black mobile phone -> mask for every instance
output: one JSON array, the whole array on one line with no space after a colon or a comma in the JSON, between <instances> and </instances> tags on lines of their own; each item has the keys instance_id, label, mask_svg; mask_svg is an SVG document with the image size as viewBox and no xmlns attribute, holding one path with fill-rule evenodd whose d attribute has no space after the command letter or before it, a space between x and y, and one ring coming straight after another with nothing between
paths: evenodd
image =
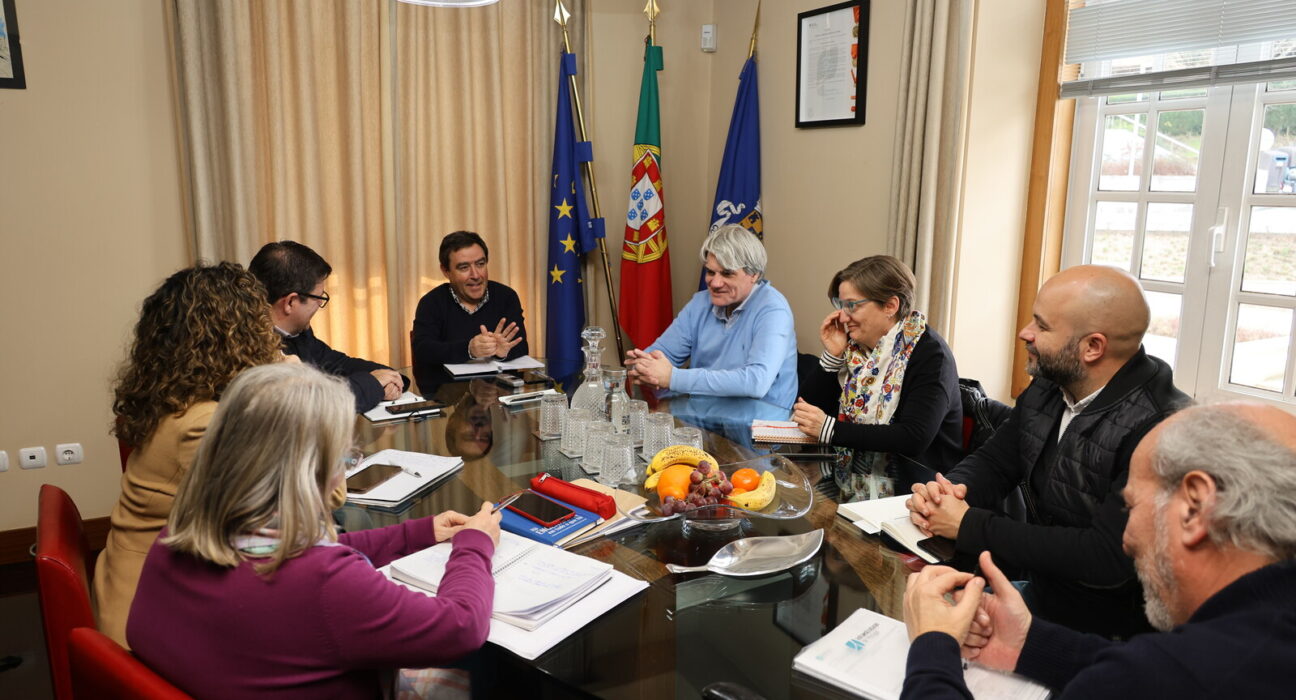
<instances>
[{"instance_id":1,"label":"black mobile phone","mask_svg":"<svg viewBox=\"0 0 1296 700\"><path fill-rule=\"evenodd\" d=\"M538 369L524 370L522 376L523 382L528 385L535 384L543 384L547 387L552 387L555 383L553 379L542 370Z\"/></svg>"},{"instance_id":2,"label":"black mobile phone","mask_svg":"<svg viewBox=\"0 0 1296 700\"><path fill-rule=\"evenodd\" d=\"M402 472L401 467L392 465L372 464L346 478L347 493L363 494L368 492Z\"/></svg>"},{"instance_id":3,"label":"black mobile phone","mask_svg":"<svg viewBox=\"0 0 1296 700\"><path fill-rule=\"evenodd\" d=\"M507 508L537 523L542 527L551 527L574 516L575 512L569 507L528 490L523 494Z\"/></svg>"},{"instance_id":4,"label":"black mobile phone","mask_svg":"<svg viewBox=\"0 0 1296 700\"><path fill-rule=\"evenodd\" d=\"M941 562L946 562L952 560L955 556L955 543L953 540L939 536L935 536L920 540L916 543L919 548L935 557Z\"/></svg>"},{"instance_id":5,"label":"black mobile phone","mask_svg":"<svg viewBox=\"0 0 1296 700\"><path fill-rule=\"evenodd\" d=\"M385 408L388 413L397 415L435 409L442 409L446 407L445 403L435 400L426 400L422 401L395 405L390 405Z\"/></svg>"}]
</instances>

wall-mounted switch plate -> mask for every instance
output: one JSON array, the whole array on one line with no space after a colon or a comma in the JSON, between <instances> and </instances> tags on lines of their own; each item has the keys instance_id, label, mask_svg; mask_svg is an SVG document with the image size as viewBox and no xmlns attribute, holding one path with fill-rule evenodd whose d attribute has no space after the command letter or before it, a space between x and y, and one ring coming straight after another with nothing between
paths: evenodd
<instances>
[{"instance_id":1,"label":"wall-mounted switch plate","mask_svg":"<svg viewBox=\"0 0 1296 700\"><path fill-rule=\"evenodd\" d=\"M47 465L46 449L42 446L35 447L21 448L19 451L19 460L21 469L29 469L42 468Z\"/></svg>"},{"instance_id":2,"label":"wall-mounted switch plate","mask_svg":"<svg viewBox=\"0 0 1296 700\"><path fill-rule=\"evenodd\" d=\"M716 25L712 24L703 24L701 30L701 51L706 52L714 52L717 50L716 31Z\"/></svg>"},{"instance_id":3,"label":"wall-mounted switch plate","mask_svg":"<svg viewBox=\"0 0 1296 700\"><path fill-rule=\"evenodd\" d=\"M9 461L7 451L0 450L0 472L8 471L9 467Z\"/></svg>"}]
</instances>

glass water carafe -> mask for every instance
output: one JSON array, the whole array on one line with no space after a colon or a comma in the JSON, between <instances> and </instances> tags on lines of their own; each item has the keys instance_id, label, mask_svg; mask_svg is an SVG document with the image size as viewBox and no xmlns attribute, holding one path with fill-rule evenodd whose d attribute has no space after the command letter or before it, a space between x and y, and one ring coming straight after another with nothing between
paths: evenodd
<instances>
[{"instance_id":1,"label":"glass water carafe","mask_svg":"<svg viewBox=\"0 0 1296 700\"><path fill-rule=\"evenodd\" d=\"M583 381L573 394L570 408L582 408L590 411L594 419L607 419L606 392L604 386L601 368L601 342L607 336L603 328L595 326L589 326L582 331L581 336L585 343L584 351L586 359Z\"/></svg>"},{"instance_id":2,"label":"glass water carafe","mask_svg":"<svg viewBox=\"0 0 1296 700\"><path fill-rule=\"evenodd\" d=\"M619 434L628 434L630 419L629 404L630 398L625 390L626 370L622 368L610 368L602 370L603 381L606 393L606 414L613 427L613 432Z\"/></svg>"}]
</instances>

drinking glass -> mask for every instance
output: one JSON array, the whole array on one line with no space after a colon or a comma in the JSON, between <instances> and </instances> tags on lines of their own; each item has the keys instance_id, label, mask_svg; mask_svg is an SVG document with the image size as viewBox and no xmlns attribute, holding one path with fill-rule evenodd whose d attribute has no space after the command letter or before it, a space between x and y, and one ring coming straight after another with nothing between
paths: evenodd
<instances>
[{"instance_id":1,"label":"drinking glass","mask_svg":"<svg viewBox=\"0 0 1296 700\"><path fill-rule=\"evenodd\" d=\"M561 440L560 448L562 452L570 457L580 457L583 451L586 428L590 421L590 413L587 409L573 408L568 411L565 418Z\"/></svg>"},{"instance_id":2,"label":"drinking glass","mask_svg":"<svg viewBox=\"0 0 1296 700\"><path fill-rule=\"evenodd\" d=\"M543 394L541 401L541 410L539 431L542 438L549 439L560 437L563 433L564 414L567 410L567 397L562 394Z\"/></svg>"},{"instance_id":3,"label":"drinking glass","mask_svg":"<svg viewBox=\"0 0 1296 700\"><path fill-rule=\"evenodd\" d=\"M603 462L598 481L603 484L614 487L633 480L636 462L634 455L634 446L631 438L628 434L620 433L614 433L608 437L603 450Z\"/></svg>"},{"instance_id":4,"label":"drinking glass","mask_svg":"<svg viewBox=\"0 0 1296 700\"><path fill-rule=\"evenodd\" d=\"M601 471L603 464L603 453L609 439L614 431L610 421L591 421L585 431L586 438L581 463L581 468L591 474L597 474Z\"/></svg>"},{"instance_id":5,"label":"drinking glass","mask_svg":"<svg viewBox=\"0 0 1296 700\"><path fill-rule=\"evenodd\" d=\"M662 449L670 445L672 431L674 427L674 417L668 413L651 413L646 417L645 426L645 435L643 449L643 457L649 461Z\"/></svg>"},{"instance_id":6,"label":"drinking glass","mask_svg":"<svg viewBox=\"0 0 1296 700\"><path fill-rule=\"evenodd\" d=\"M648 415L648 406L646 401L637 399L628 401L629 421L629 433L633 444L637 446L643 444L645 436L646 419Z\"/></svg>"},{"instance_id":7,"label":"drinking glass","mask_svg":"<svg viewBox=\"0 0 1296 700\"><path fill-rule=\"evenodd\" d=\"M701 449L702 447L702 436L700 428L685 426L673 429L671 436L671 445L686 445Z\"/></svg>"}]
</instances>

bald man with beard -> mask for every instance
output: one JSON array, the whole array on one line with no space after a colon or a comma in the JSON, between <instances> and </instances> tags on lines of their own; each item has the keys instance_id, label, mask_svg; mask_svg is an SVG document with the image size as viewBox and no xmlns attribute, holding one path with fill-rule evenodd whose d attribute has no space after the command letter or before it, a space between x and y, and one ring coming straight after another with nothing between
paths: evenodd
<instances>
[{"instance_id":1,"label":"bald man with beard","mask_svg":"<svg viewBox=\"0 0 1296 700\"><path fill-rule=\"evenodd\" d=\"M1038 292L1031 322L1018 334L1028 351L1027 371L1034 379L1018 398L1010 417L984 446L935 482L914 485L909 505L913 522L926 533L950 538L969 564L981 551L990 551L1001 566L1026 581L1023 595L1035 616L1076 629L1121 638L1149 630L1133 560L1122 551L1121 538L1126 519L1121 493L1127 481L1131 455L1141 439L1157 424L1191 400L1173 385L1171 368L1141 348L1150 313L1137 280L1116 268L1087 265L1070 268L1049 279ZM1027 509L1025 523L998 513L998 506L1020 484Z\"/></svg>"},{"instance_id":2,"label":"bald man with beard","mask_svg":"<svg viewBox=\"0 0 1296 700\"><path fill-rule=\"evenodd\" d=\"M1270 405L1234 403L1188 408L1158 425L1136 448L1123 498L1130 514L1123 535L1124 549L1135 561L1150 622L1162 634L1146 634L1122 643L1070 631L1036 618L987 553L980 555L984 579L943 567L929 567L909 580L905 598L905 618L912 640L902 698L969 698L959 657L973 658L990 668L1016 672L1050 687L1058 698L1289 697L1296 682L1296 526L1296 417ZM959 606L950 605L945 596L962 587ZM981 592L987 582L995 593Z\"/></svg>"}]
</instances>

